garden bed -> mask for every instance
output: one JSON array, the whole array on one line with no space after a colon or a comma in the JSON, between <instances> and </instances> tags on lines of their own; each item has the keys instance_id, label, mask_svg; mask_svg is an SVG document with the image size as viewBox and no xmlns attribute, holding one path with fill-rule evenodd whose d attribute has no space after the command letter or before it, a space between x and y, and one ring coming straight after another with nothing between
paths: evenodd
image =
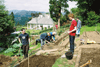
<instances>
[{"instance_id":1,"label":"garden bed","mask_svg":"<svg viewBox=\"0 0 100 67\"><path fill-rule=\"evenodd\" d=\"M0 67L7 67L11 64L10 63L12 60L10 57L2 55L0 55Z\"/></svg>"},{"instance_id":2,"label":"garden bed","mask_svg":"<svg viewBox=\"0 0 100 67\"><path fill-rule=\"evenodd\" d=\"M100 45L96 44L93 46L93 44L89 45L87 45L83 47L79 50L79 55L78 53L76 65L75 67L79 67L84 64L91 59L92 61L93 62L88 65L90 67L100 67L100 62L99 64L100 60Z\"/></svg>"},{"instance_id":3,"label":"garden bed","mask_svg":"<svg viewBox=\"0 0 100 67\"><path fill-rule=\"evenodd\" d=\"M30 56L29 59L29 67L53 67L51 66L55 63L56 59L60 57L61 56L50 56L36 55L32 55L34 56ZM28 67L28 59L26 59L24 60L20 63L19 64L19 65L15 67Z\"/></svg>"}]
</instances>

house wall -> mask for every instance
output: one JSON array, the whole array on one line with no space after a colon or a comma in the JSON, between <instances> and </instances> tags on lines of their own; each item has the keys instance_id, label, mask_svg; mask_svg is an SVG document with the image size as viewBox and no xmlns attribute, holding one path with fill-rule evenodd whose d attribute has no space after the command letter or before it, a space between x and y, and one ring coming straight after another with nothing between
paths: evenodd
<instances>
[{"instance_id":1,"label":"house wall","mask_svg":"<svg viewBox=\"0 0 100 67\"><path fill-rule=\"evenodd\" d=\"M40 24L39 25L29 24L27 25L27 29L31 29L42 30L42 28ZM45 30L45 26L47 29L53 27L53 25L41 25L43 26L43 30Z\"/></svg>"},{"instance_id":2,"label":"house wall","mask_svg":"<svg viewBox=\"0 0 100 67\"><path fill-rule=\"evenodd\" d=\"M45 30L45 26L48 30L48 26L49 26L50 28L54 26L52 25L47 25L43 25L43 30ZM38 25L39 28L37 29L41 30L42 30L42 29L41 25Z\"/></svg>"}]
</instances>

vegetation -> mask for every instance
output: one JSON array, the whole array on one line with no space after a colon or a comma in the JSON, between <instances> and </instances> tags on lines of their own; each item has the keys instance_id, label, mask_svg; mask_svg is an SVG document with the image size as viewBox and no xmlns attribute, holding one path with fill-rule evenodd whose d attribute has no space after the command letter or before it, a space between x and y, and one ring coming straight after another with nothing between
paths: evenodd
<instances>
[{"instance_id":1,"label":"vegetation","mask_svg":"<svg viewBox=\"0 0 100 67\"><path fill-rule=\"evenodd\" d=\"M92 26L96 24L100 21L100 14L99 16L100 12L100 8L97 6L99 4L99 1L95 0L92 1L88 0L90 1L86 0L82 1L84 0L70 0L73 1L77 1L78 3L77 2L78 7L76 8L72 8L71 10L73 11L71 12L75 14L75 17L79 17L81 19L82 23L82 25L85 25ZM98 7L98 9L95 8ZM98 4L96 5L94 4Z\"/></svg>"},{"instance_id":2,"label":"vegetation","mask_svg":"<svg viewBox=\"0 0 100 67\"><path fill-rule=\"evenodd\" d=\"M58 58L55 63L52 67L75 67L75 63L71 64L72 65L68 64L68 63L67 59L63 58Z\"/></svg>"},{"instance_id":3,"label":"vegetation","mask_svg":"<svg viewBox=\"0 0 100 67\"><path fill-rule=\"evenodd\" d=\"M66 12L67 15L68 11L66 8L68 8L67 0L50 0L49 3L50 5L50 9L49 10L51 18L56 22L58 21L58 27L60 27L60 23L61 11L62 9L65 13ZM65 17L65 19L66 19L66 18Z\"/></svg>"},{"instance_id":4,"label":"vegetation","mask_svg":"<svg viewBox=\"0 0 100 67\"><path fill-rule=\"evenodd\" d=\"M92 27L86 26L82 26L82 28L80 30L80 34L84 34L82 33L86 30L87 31L99 31L100 33L100 23L99 23L95 26L90 26Z\"/></svg>"},{"instance_id":5,"label":"vegetation","mask_svg":"<svg viewBox=\"0 0 100 67\"><path fill-rule=\"evenodd\" d=\"M13 28L14 26L14 16L12 12L9 16L7 9L6 11L5 8L5 7L3 3L5 3L2 1L4 0L0 1L0 46L1 46L5 47L7 44L8 46L11 41L12 36L11 39L8 35L15 30ZM9 41L10 41L10 42L9 43Z\"/></svg>"}]
</instances>

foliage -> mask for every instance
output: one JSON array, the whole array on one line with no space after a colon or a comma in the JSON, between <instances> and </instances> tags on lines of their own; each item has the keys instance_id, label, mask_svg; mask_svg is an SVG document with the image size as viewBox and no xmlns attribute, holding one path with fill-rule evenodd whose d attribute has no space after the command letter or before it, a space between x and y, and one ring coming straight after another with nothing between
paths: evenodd
<instances>
[{"instance_id":1,"label":"foliage","mask_svg":"<svg viewBox=\"0 0 100 67\"><path fill-rule=\"evenodd\" d=\"M22 43L18 43L20 44L15 44L10 48L9 48L5 51L3 52L6 53L12 53L12 55L21 55L22 57L22 50L21 48L19 53L19 49L22 45Z\"/></svg>"},{"instance_id":2,"label":"foliage","mask_svg":"<svg viewBox=\"0 0 100 67\"><path fill-rule=\"evenodd\" d=\"M43 13L38 12L40 13L31 13L32 18L33 17L37 17L41 14Z\"/></svg>"},{"instance_id":3,"label":"foliage","mask_svg":"<svg viewBox=\"0 0 100 67\"><path fill-rule=\"evenodd\" d=\"M98 23L97 26L90 26L92 27L86 26L82 26L80 30L80 34L84 34L83 33L85 30L86 28L86 31L100 31L100 23Z\"/></svg>"},{"instance_id":4,"label":"foliage","mask_svg":"<svg viewBox=\"0 0 100 67\"><path fill-rule=\"evenodd\" d=\"M88 17L86 21L85 19L85 24L87 24L89 26L93 26L97 24L100 18L100 16L97 15L97 13L96 15L94 11L90 11L92 12L88 12L87 15Z\"/></svg>"},{"instance_id":5,"label":"foliage","mask_svg":"<svg viewBox=\"0 0 100 67\"><path fill-rule=\"evenodd\" d=\"M94 11L95 12L94 17L96 13L98 16L100 13L100 7L97 6L99 5L99 1L97 0L70 0L73 1L77 1L78 8L76 10L78 11L74 11L77 13L76 15L80 17L83 25L86 25L86 21L89 21L90 23L89 17L90 19L89 14L92 12L90 11ZM98 7L98 8L97 10L96 7ZM89 26L91 26L90 24ZM95 4L96 4L96 5L95 6ZM98 18L98 17L97 16L97 18ZM91 19L91 21L92 21L92 20ZM100 20L99 19L99 21L100 21ZM94 22L94 21L93 20L93 22ZM92 25L93 25L93 24L92 23ZM75 14L75 13L74 13L74 14Z\"/></svg>"},{"instance_id":6,"label":"foliage","mask_svg":"<svg viewBox=\"0 0 100 67\"><path fill-rule=\"evenodd\" d=\"M75 67L75 63L71 64L72 65L68 64L68 60L64 58L58 58L55 62L52 67L60 67L58 66L65 67Z\"/></svg>"},{"instance_id":7,"label":"foliage","mask_svg":"<svg viewBox=\"0 0 100 67\"><path fill-rule=\"evenodd\" d=\"M50 29L47 29L40 31L36 33L32 33L31 35L36 35L49 31L53 30L53 28L48 28Z\"/></svg>"},{"instance_id":8,"label":"foliage","mask_svg":"<svg viewBox=\"0 0 100 67\"><path fill-rule=\"evenodd\" d=\"M4 0L0 1L0 3L2 2L2 4L0 4L0 47L1 46L3 45L4 47L6 43L6 46L8 44L9 46L9 42L10 38L8 41L8 36L5 36L14 31L13 26L14 28L14 20L13 19L14 17L12 12L11 15L8 15L8 11L6 10L5 9L4 2L3 1Z\"/></svg>"},{"instance_id":9,"label":"foliage","mask_svg":"<svg viewBox=\"0 0 100 67\"><path fill-rule=\"evenodd\" d=\"M68 10L65 8L69 7L67 3L69 1L65 0L50 0L49 2L50 6L49 4L50 9L49 10L51 18L56 22L58 21L59 22L58 19L60 19L61 14L61 10L63 10L65 12ZM59 24L61 23L57 23Z\"/></svg>"}]
</instances>

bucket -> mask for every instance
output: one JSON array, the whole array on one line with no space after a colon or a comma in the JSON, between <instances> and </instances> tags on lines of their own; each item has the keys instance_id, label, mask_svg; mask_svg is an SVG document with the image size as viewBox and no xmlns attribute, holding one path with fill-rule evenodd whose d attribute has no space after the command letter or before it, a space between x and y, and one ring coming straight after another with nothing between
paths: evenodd
<instances>
[{"instance_id":1,"label":"bucket","mask_svg":"<svg viewBox=\"0 0 100 67\"><path fill-rule=\"evenodd\" d=\"M66 52L65 55L68 60L70 60L74 57L73 56L72 52Z\"/></svg>"}]
</instances>

